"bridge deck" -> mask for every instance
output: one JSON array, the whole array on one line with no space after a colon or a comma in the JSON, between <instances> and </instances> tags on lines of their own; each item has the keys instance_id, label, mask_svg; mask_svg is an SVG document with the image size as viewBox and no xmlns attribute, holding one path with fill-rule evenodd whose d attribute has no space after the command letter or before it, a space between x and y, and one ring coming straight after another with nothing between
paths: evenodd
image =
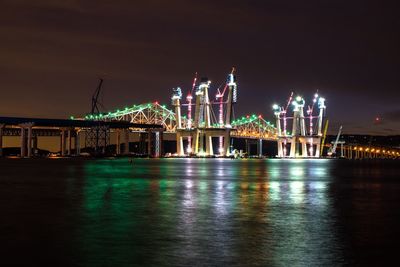
<instances>
[{"instance_id":1,"label":"bridge deck","mask_svg":"<svg viewBox=\"0 0 400 267\"><path fill-rule=\"evenodd\" d=\"M100 126L107 126L111 128L119 128L123 129L130 128L157 129L161 129L164 127L159 124L147 124L133 123L126 121L101 121L85 120L63 119L34 118L12 117L0 117L0 124L4 124L10 126L17 126L20 124L28 123L32 123L36 127L66 127L64 128L73 127L77 127L86 128Z\"/></svg>"}]
</instances>

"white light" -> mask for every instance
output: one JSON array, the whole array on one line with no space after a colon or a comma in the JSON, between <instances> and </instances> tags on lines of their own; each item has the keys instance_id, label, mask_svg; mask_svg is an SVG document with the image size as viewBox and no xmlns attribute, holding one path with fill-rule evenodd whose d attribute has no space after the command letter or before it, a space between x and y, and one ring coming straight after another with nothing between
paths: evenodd
<instances>
[{"instance_id":1,"label":"white light","mask_svg":"<svg viewBox=\"0 0 400 267\"><path fill-rule=\"evenodd\" d=\"M296 101L300 102L302 100L301 96L297 96L296 99Z\"/></svg>"},{"instance_id":2,"label":"white light","mask_svg":"<svg viewBox=\"0 0 400 267\"><path fill-rule=\"evenodd\" d=\"M313 96L316 98L318 98L318 94L317 93Z\"/></svg>"},{"instance_id":3,"label":"white light","mask_svg":"<svg viewBox=\"0 0 400 267\"><path fill-rule=\"evenodd\" d=\"M279 109L279 106L276 104L275 104L271 107L275 110Z\"/></svg>"},{"instance_id":4,"label":"white light","mask_svg":"<svg viewBox=\"0 0 400 267\"><path fill-rule=\"evenodd\" d=\"M233 74L229 74L230 83L234 83L234 78Z\"/></svg>"}]
</instances>

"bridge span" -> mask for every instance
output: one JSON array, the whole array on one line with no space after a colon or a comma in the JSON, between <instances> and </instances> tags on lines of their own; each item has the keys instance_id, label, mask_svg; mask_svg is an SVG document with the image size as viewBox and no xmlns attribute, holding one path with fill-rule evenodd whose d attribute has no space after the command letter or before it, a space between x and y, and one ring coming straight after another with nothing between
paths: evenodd
<instances>
[{"instance_id":1,"label":"bridge span","mask_svg":"<svg viewBox=\"0 0 400 267\"><path fill-rule=\"evenodd\" d=\"M82 146L95 155L105 154L106 147L110 145L110 131L116 132L116 147L117 149L116 154L125 154L129 153L129 132L133 129L139 129L148 133L147 135L150 151L154 142L151 138L154 135L158 137L163 130L162 124L154 124L134 123L126 121L79 120L73 119L54 119L32 118L10 117L0 117L0 156L3 156L3 137L8 136L16 136L20 137L20 157L31 157L38 148L38 138L42 136L60 136L60 156L80 155ZM161 149L159 147L155 149L155 156L161 156ZM121 136L124 140L123 144L121 151Z\"/></svg>"}]
</instances>

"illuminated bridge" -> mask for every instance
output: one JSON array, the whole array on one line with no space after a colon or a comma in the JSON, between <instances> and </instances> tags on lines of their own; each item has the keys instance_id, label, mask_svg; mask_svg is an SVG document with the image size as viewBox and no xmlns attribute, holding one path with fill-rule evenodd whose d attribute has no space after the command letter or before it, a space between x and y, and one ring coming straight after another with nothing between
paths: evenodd
<instances>
[{"instance_id":1,"label":"illuminated bridge","mask_svg":"<svg viewBox=\"0 0 400 267\"><path fill-rule=\"evenodd\" d=\"M86 115L85 120L119 121L126 121L137 124L159 124L163 126L166 133L176 133L177 125L176 117L175 113L167 108L166 105L162 105L157 102L135 105L123 109L119 109L113 112L103 113L95 115ZM260 115L257 116L254 114L241 117L236 120L232 121L232 131L231 136L253 139L273 140L273 141L277 140L276 129L273 124L266 120ZM184 129L188 127L188 119L184 116L182 118L182 125ZM214 128L218 129L222 127L218 124L214 124L209 128ZM139 130L142 128L131 128L134 130Z\"/></svg>"},{"instance_id":2,"label":"illuminated bridge","mask_svg":"<svg viewBox=\"0 0 400 267\"><path fill-rule=\"evenodd\" d=\"M61 121L48 125L37 119L27 119L10 122L0 120L0 156L2 152L2 135L21 135L21 156L30 156L33 142L33 147L37 147L37 136L44 135L61 136L60 147L60 155L80 154L81 143L85 144L84 148L91 153L104 155L109 148L115 144L115 151L106 153L121 154L130 154L129 145L133 136L135 140L139 139L140 153L158 157L162 155L162 146L164 138L173 136L176 141L176 155L181 156L231 156L240 153L233 147L232 138L244 139L246 144L246 152L252 143L257 145L258 155L262 156L263 141L276 141L277 157L302 158L318 158L322 155L328 122L325 118L326 109L325 100L316 93L311 103L306 107L304 99L300 96L293 97L293 92L285 105L273 104L272 109L275 116L275 125L266 120L260 115L251 115L235 118L234 113L234 107L237 102L237 85L233 68L227 79L225 85L217 88L215 97L210 97L209 92L211 81L203 77L198 83L196 74L192 86L183 98L183 93L181 87L173 88L171 99L172 109L157 102L129 106L109 112L98 112L97 99L102 83L102 79L92 99L92 111L88 114L77 118L71 117L70 122ZM398 157L398 150L349 146L342 148L342 155L347 152L349 158L380 157ZM293 110L293 115L289 114Z\"/></svg>"},{"instance_id":3,"label":"illuminated bridge","mask_svg":"<svg viewBox=\"0 0 400 267\"><path fill-rule=\"evenodd\" d=\"M167 108L168 107L157 102L143 104L135 105L121 109L118 109L112 112L86 115L83 119L87 120L102 121L126 121L136 125L162 125L166 134L177 134L178 131L191 133L196 130L188 120L187 116L181 116L181 126L179 127L177 117L175 112ZM277 141L276 129L273 124L266 120L260 115L256 116L255 114L244 116L232 121L231 126L229 129L230 137L262 140ZM215 123L206 128L204 127L199 131L219 131L225 133L226 129L222 124ZM146 132L146 130L140 127L136 128L131 128L132 132Z\"/></svg>"},{"instance_id":4,"label":"illuminated bridge","mask_svg":"<svg viewBox=\"0 0 400 267\"><path fill-rule=\"evenodd\" d=\"M267 121L261 116L251 115L235 119L233 115L234 113L234 106L237 101L237 86L234 67L226 80L225 86L217 88L215 98L210 97L209 92L211 81L206 78L201 78L198 84L196 74L191 89L187 90L186 98L182 100L183 96L181 87L174 88L171 100L173 106L173 110L168 109L165 105L161 105L157 102L130 106L107 113L99 113L86 115L83 119L87 120L102 121L127 121L131 123L144 124L161 124L164 128L165 133L174 133L177 142L176 151L179 156L191 155L210 156L218 155L221 156L229 156L232 154L231 139L232 137L258 140L259 154L262 155L261 148L263 140L277 140L277 130L271 123ZM215 139L218 139L218 144L214 146ZM141 131L141 129L130 129L133 131ZM213 152L216 146L218 151Z\"/></svg>"},{"instance_id":5,"label":"illuminated bridge","mask_svg":"<svg viewBox=\"0 0 400 267\"><path fill-rule=\"evenodd\" d=\"M216 155L223 156L231 156L233 152L231 141L232 137L249 140L256 140L260 157L262 153L261 149L263 140L277 141L277 157L304 158L311 157L316 158L320 157L326 132L327 123L323 134L322 128L326 110L325 99L316 93L313 100L304 114L305 100L300 96L293 97L293 92L285 106L273 105L273 111L276 121L276 126L267 121L260 115L250 115L234 119L234 107L237 102L237 84L233 69L228 75L225 85L217 88L215 98L210 97L210 87L211 81L207 78L202 78L198 83L196 74L191 89L187 90L185 98L180 87L174 88L171 100L173 109L168 109L165 105L161 105L157 102L132 106L106 113L87 114L83 119L88 120L113 121L126 121L141 124L159 124L163 125L165 133L173 133L177 142L176 151L179 156L193 155L210 156ZM293 116L289 114L289 108L293 111ZM289 133L289 121L292 126ZM135 131L140 131L140 129L131 129ZM216 138L219 144L215 145Z\"/></svg>"}]
</instances>

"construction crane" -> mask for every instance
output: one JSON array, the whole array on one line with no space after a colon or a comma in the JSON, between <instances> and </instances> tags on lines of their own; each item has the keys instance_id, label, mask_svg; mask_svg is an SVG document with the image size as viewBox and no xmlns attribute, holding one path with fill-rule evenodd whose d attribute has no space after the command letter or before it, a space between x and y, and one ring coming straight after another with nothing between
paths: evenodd
<instances>
[{"instance_id":1,"label":"construction crane","mask_svg":"<svg viewBox=\"0 0 400 267\"><path fill-rule=\"evenodd\" d=\"M99 83L93 95L92 96L92 101L91 114L98 114L100 113L98 105L99 105L98 99L100 94L102 85L103 84L103 80L101 77L99 80Z\"/></svg>"},{"instance_id":2,"label":"construction crane","mask_svg":"<svg viewBox=\"0 0 400 267\"><path fill-rule=\"evenodd\" d=\"M342 128L342 126L340 126L337 137L336 138L335 142L334 142L332 147L331 148L328 152L327 155L330 156L334 155L336 154L336 150L339 139L341 134Z\"/></svg>"}]
</instances>

